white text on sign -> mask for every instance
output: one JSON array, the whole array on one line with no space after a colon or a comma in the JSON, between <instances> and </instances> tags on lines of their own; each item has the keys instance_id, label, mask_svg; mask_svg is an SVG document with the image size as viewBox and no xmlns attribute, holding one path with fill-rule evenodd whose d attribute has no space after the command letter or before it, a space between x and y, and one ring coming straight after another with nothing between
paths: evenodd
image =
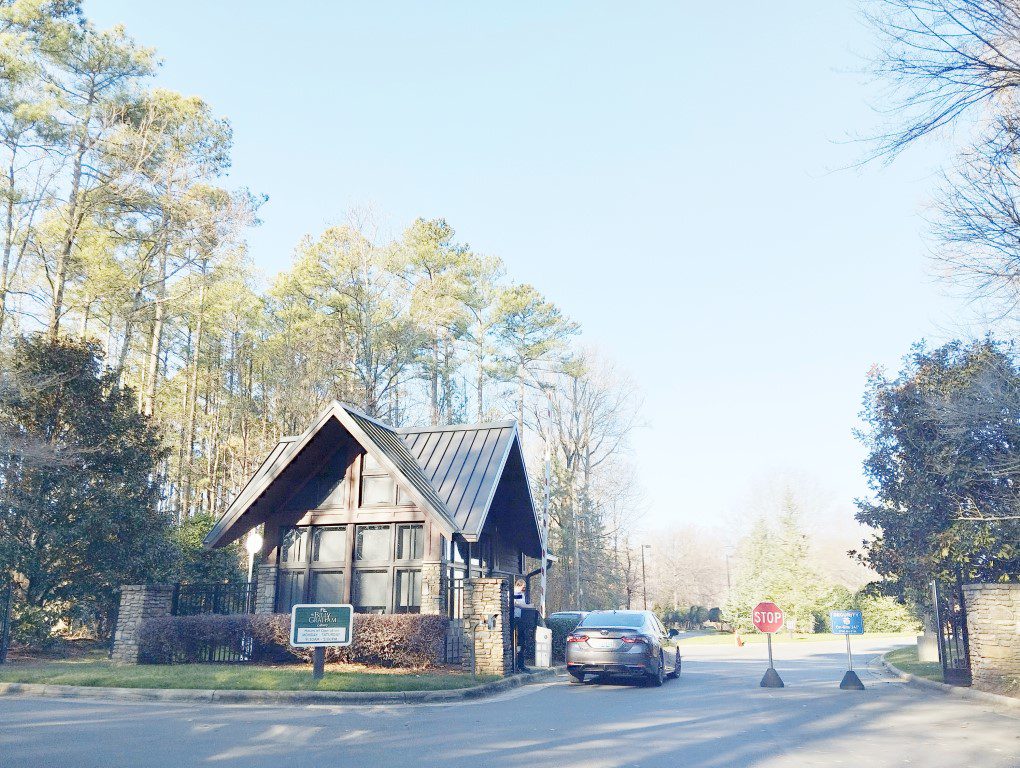
<instances>
[{"instance_id":1,"label":"white text on sign","mask_svg":"<svg viewBox=\"0 0 1020 768\"><path fill-rule=\"evenodd\" d=\"M347 631L346 627L332 627L300 628L297 629L297 642L302 643L346 643L347 639Z\"/></svg>"}]
</instances>

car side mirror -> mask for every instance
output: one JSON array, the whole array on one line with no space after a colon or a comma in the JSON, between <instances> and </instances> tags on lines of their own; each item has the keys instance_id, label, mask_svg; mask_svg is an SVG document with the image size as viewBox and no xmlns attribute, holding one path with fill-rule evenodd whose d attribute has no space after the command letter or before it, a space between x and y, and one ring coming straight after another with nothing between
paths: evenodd
<instances>
[{"instance_id":1,"label":"car side mirror","mask_svg":"<svg viewBox=\"0 0 1020 768\"><path fill-rule=\"evenodd\" d=\"M679 631L674 628L672 628L668 630L668 638L671 639L676 637L679 635Z\"/></svg>"}]
</instances>

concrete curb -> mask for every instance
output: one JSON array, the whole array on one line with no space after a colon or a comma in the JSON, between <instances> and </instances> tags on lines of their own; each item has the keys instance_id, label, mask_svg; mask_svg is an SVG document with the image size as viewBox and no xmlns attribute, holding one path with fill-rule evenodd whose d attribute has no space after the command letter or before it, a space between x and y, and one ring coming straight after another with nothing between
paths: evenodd
<instances>
[{"instance_id":1,"label":"concrete curb","mask_svg":"<svg viewBox=\"0 0 1020 768\"><path fill-rule=\"evenodd\" d=\"M887 671L909 683L915 686L925 688L948 695L990 703L1020 711L1020 698L976 690L967 687L955 686L917 676L900 669L887 660L885 654L880 658L880 663Z\"/></svg>"},{"instance_id":2,"label":"concrete curb","mask_svg":"<svg viewBox=\"0 0 1020 768\"><path fill-rule=\"evenodd\" d=\"M224 690L125 688L13 683L0 683L0 696L25 696L70 699L98 699L122 701L283 705L281 704L356 705L441 703L484 698L563 673L566 667L560 666L516 675L469 688L448 690L373 692L304 691Z\"/></svg>"}]
</instances>

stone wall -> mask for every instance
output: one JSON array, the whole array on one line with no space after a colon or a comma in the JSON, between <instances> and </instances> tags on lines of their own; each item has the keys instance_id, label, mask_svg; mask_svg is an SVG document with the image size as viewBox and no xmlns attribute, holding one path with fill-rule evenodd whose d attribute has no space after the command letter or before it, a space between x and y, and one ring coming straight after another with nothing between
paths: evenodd
<instances>
[{"instance_id":1,"label":"stone wall","mask_svg":"<svg viewBox=\"0 0 1020 768\"><path fill-rule=\"evenodd\" d=\"M171 614L174 589L173 585L129 585L121 587L121 598L111 657L113 661L123 663L137 663L139 647L139 631L144 620Z\"/></svg>"},{"instance_id":2,"label":"stone wall","mask_svg":"<svg viewBox=\"0 0 1020 768\"><path fill-rule=\"evenodd\" d=\"M275 602L277 582L277 565L269 563L264 563L257 566L255 609L256 614L269 614L275 612Z\"/></svg>"},{"instance_id":3,"label":"stone wall","mask_svg":"<svg viewBox=\"0 0 1020 768\"><path fill-rule=\"evenodd\" d=\"M421 614L446 615L446 595L443 563L431 563L425 562L422 567L421 596Z\"/></svg>"},{"instance_id":4,"label":"stone wall","mask_svg":"<svg viewBox=\"0 0 1020 768\"><path fill-rule=\"evenodd\" d=\"M974 682L977 687L997 689L1009 684L1010 680L1020 680L1020 584L970 584L963 587L966 606L971 667Z\"/></svg>"},{"instance_id":5,"label":"stone wall","mask_svg":"<svg viewBox=\"0 0 1020 768\"><path fill-rule=\"evenodd\" d=\"M510 584L507 578L473 578L464 583L464 640L461 661L462 668L466 671L472 671L472 655L475 660L477 674L505 676L512 671L512 647L510 605ZM487 620L495 614L496 618L493 629L488 628Z\"/></svg>"}]
</instances>

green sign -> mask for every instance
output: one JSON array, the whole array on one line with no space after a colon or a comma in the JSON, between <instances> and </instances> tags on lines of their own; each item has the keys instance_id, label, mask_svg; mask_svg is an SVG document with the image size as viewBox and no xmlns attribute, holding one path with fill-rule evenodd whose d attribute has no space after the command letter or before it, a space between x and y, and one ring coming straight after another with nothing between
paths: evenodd
<instances>
[{"instance_id":1,"label":"green sign","mask_svg":"<svg viewBox=\"0 0 1020 768\"><path fill-rule=\"evenodd\" d=\"M305 647L343 646L350 645L352 640L353 607L348 604L299 604L292 607L291 635L290 640L291 645Z\"/></svg>"}]
</instances>

